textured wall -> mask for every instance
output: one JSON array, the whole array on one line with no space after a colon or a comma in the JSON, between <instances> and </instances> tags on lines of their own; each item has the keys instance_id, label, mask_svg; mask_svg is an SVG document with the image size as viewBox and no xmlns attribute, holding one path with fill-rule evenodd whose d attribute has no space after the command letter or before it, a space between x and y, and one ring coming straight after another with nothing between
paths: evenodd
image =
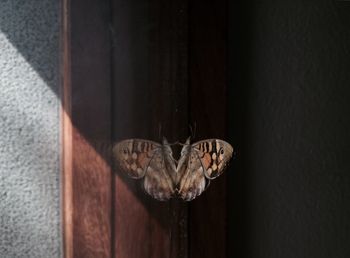
<instances>
[{"instance_id":1,"label":"textured wall","mask_svg":"<svg viewBox=\"0 0 350 258\"><path fill-rule=\"evenodd\" d=\"M230 47L231 104L233 112L231 118L232 136L239 153L232 172L231 185L232 193L231 197L230 232L231 244L230 257L279 258L341 258L350 257L350 92L350 2L323 0L316 3L293 1L258 1L254 4L232 5Z\"/></svg>"},{"instance_id":2,"label":"textured wall","mask_svg":"<svg viewBox=\"0 0 350 258\"><path fill-rule=\"evenodd\" d=\"M59 100L57 96L58 88L58 1L40 0L41 1L0 0L0 151L0 258L33 257L51 258L60 257L61 251L59 195Z\"/></svg>"}]
</instances>

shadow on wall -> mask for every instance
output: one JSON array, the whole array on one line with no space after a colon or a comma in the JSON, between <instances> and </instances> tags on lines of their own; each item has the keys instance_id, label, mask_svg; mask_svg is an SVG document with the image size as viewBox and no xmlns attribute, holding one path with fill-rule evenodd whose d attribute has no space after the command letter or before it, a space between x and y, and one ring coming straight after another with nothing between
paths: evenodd
<instances>
[{"instance_id":1,"label":"shadow on wall","mask_svg":"<svg viewBox=\"0 0 350 258\"><path fill-rule=\"evenodd\" d=\"M59 42L58 3L53 1L40 1L32 2L16 1L0 1L0 133L0 207L1 213L0 234L0 257L60 257L61 251L60 214L59 155L59 85Z\"/></svg>"},{"instance_id":2,"label":"shadow on wall","mask_svg":"<svg viewBox=\"0 0 350 258\"><path fill-rule=\"evenodd\" d=\"M17 50L26 61L39 75L46 83L47 86L59 97L59 86L58 81L60 74L58 69L59 65L59 7L58 2L53 3L49 1L36 1L35 3L23 1L1 1L0 5L2 14L0 18L0 29L7 39Z\"/></svg>"},{"instance_id":3,"label":"shadow on wall","mask_svg":"<svg viewBox=\"0 0 350 258\"><path fill-rule=\"evenodd\" d=\"M248 257L265 258L282 257L286 258L303 257L346 257L350 255L349 235L350 219L350 209L348 204L350 197L350 163L348 157L350 153L350 119L349 115L350 79L350 37L349 26L350 1L320 1L314 4L289 1L279 2L260 1L254 4L231 5L230 37L231 88L231 132L239 153L237 161L233 165L234 173L230 175L230 185L232 190L230 198L230 257Z\"/></svg>"}]
</instances>

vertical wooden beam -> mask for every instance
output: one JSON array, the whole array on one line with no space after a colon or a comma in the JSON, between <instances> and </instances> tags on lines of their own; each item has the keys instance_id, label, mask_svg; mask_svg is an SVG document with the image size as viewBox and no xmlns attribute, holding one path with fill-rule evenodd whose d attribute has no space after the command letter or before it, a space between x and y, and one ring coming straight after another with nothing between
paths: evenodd
<instances>
[{"instance_id":1,"label":"vertical wooden beam","mask_svg":"<svg viewBox=\"0 0 350 258\"><path fill-rule=\"evenodd\" d=\"M111 257L111 174L109 156L98 142L109 143L111 134L110 89L110 68L109 5L108 1L65 1L63 7L63 50L64 54L63 63L63 144L64 230L65 258L101 257L106 258Z\"/></svg>"},{"instance_id":2,"label":"vertical wooden beam","mask_svg":"<svg viewBox=\"0 0 350 258\"><path fill-rule=\"evenodd\" d=\"M182 140L186 138L188 129L187 62L187 0L171 1L152 0L148 1L131 1L113 0L113 22L114 44L113 55L114 115L114 137L116 141L127 138L141 138L162 141L158 134L161 125L161 135L167 137L169 141ZM145 194L141 188L141 181L135 181L118 172L115 181L116 188L115 195L115 257L137 258L142 257L153 257L176 258L187 257L187 205L176 201L164 203L155 200Z\"/></svg>"},{"instance_id":3,"label":"vertical wooden beam","mask_svg":"<svg viewBox=\"0 0 350 258\"><path fill-rule=\"evenodd\" d=\"M73 175L72 166L73 162L72 153L72 134L71 111L71 100L70 67L70 30L69 26L70 22L69 4L69 0L63 0L61 7L62 26L61 27L61 41L60 41L62 53L61 60L61 77L62 89L60 93L61 95L61 142L61 175L62 189L61 193L62 221L63 243L63 254L65 258L73 258L73 213L72 215L73 207Z\"/></svg>"},{"instance_id":4,"label":"vertical wooden beam","mask_svg":"<svg viewBox=\"0 0 350 258\"><path fill-rule=\"evenodd\" d=\"M196 0L189 3L185 0L168 2L158 0L127 2L113 0L113 23L109 23L108 2L92 1L77 1L67 6L71 28L65 31L67 38L64 66L70 69L64 71L65 82L64 97L65 124L64 152L64 170L70 174L64 174L65 199L65 244L67 257L111 257L113 252L115 257L187 257L189 248L191 257L226 257L226 200L225 175L216 180L206 193L190 205L190 246L187 246L187 205L176 201L161 203L152 199L143 193L138 182L128 179L119 173L113 181L115 186L114 202L111 207L111 183L109 157L95 142L109 142L113 127L113 140L137 137L158 140L158 125L162 126L162 135L167 136L170 141L185 139L188 134L188 120L190 115L191 124L197 124L197 138L215 137L224 139L226 126L226 47L226 23L225 2L213 5ZM109 32L113 33L113 64L110 59ZM188 71L190 71L190 92L188 93ZM109 87L111 77L113 81L113 91ZM113 124L109 121L113 109ZM116 237L111 241L112 229ZM111 222L111 208L114 217ZM111 94L114 102L109 102ZM110 71L112 65L113 78Z\"/></svg>"},{"instance_id":5,"label":"vertical wooden beam","mask_svg":"<svg viewBox=\"0 0 350 258\"><path fill-rule=\"evenodd\" d=\"M190 83L190 119L192 124L196 124L196 139L217 138L226 140L227 116L227 86L226 63L226 41L227 36L226 21L227 17L226 12L226 0L213 1L205 0L191 0L189 10L189 61ZM227 222L226 175L224 174L216 180L214 180L206 192L197 199L191 202L189 222L190 228L190 257L193 258L199 257L203 258L208 257L226 257L226 233Z\"/></svg>"},{"instance_id":6,"label":"vertical wooden beam","mask_svg":"<svg viewBox=\"0 0 350 258\"><path fill-rule=\"evenodd\" d=\"M152 112L152 125L162 124L162 134L167 137L170 142L179 141L184 141L188 136L189 129L188 122L189 117L188 114L189 103L188 90L188 0L167 1L157 0L152 2L150 10L150 17L154 27L151 31L150 42L150 67L149 71L153 105ZM170 243L169 258L188 257L188 204L175 199L170 201L169 206L169 213L165 218L168 224L168 236ZM177 149L178 155L181 150Z\"/></svg>"}]
</instances>

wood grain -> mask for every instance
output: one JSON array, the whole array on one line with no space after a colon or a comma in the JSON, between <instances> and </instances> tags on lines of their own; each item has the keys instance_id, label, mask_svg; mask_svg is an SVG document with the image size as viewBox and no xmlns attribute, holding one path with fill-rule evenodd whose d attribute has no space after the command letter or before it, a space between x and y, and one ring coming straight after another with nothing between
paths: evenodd
<instances>
[{"instance_id":1,"label":"wood grain","mask_svg":"<svg viewBox=\"0 0 350 258\"><path fill-rule=\"evenodd\" d=\"M113 0L113 21L114 45L113 54L114 58L113 69L114 101L113 106L114 137L116 141L128 138L142 138L161 141L161 136L167 137L169 141L181 140L187 137L188 129L188 106L187 87L188 83L187 66L187 1L162 1L158 0L148 1L129 1ZM151 257L172 257L176 258L187 257L187 205L176 201L164 203L155 200L145 194L142 190L141 181L135 181L116 171L115 188L115 256L128 258Z\"/></svg>"},{"instance_id":2,"label":"wood grain","mask_svg":"<svg viewBox=\"0 0 350 258\"><path fill-rule=\"evenodd\" d=\"M192 124L196 124L196 139L217 138L226 140L227 116L227 85L226 62L226 39L227 35L226 22L227 17L226 10L226 0L221 0L214 2L206 0L191 0L189 7L189 62L190 84L190 120ZM226 252L227 222L226 175L225 173L213 181L205 193L197 199L191 202L190 209L189 223L190 227L190 257L193 258L199 257L203 258L210 257L227 257Z\"/></svg>"},{"instance_id":3,"label":"wood grain","mask_svg":"<svg viewBox=\"0 0 350 258\"><path fill-rule=\"evenodd\" d=\"M110 157L100 143L109 143L111 134L110 111L110 42L108 26L109 18L109 6L108 1L65 1L63 8L63 81L63 159L64 225L64 254L66 258L111 257L111 180Z\"/></svg>"},{"instance_id":4,"label":"wood grain","mask_svg":"<svg viewBox=\"0 0 350 258\"><path fill-rule=\"evenodd\" d=\"M74 171L73 184L74 193L73 198L73 221L74 225L73 230L74 237L73 239L74 257L111 257L111 187L110 168L105 157L94 148L88 140L83 137L77 129L73 129L73 173Z\"/></svg>"},{"instance_id":5,"label":"wood grain","mask_svg":"<svg viewBox=\"0 0 350 258\"><path fill-rule=\"evenodd\" d=\"M72 125L70 117L71 117L71 95L70 72L70 35L69 22L70 18L69 13L69 0L63 0L61 5L62 11L61 15L62 19L61 34L61 41L60 41L62 52L61 62L62 80L62 88L61 92L62 96L61 107L60 114L61 112L61 168L61 175L62 189L61 193L62 221L63 243L63 254L65 258L73 258L73 176L73 171L72 164L73 166L72 149Z\"/></svg>"}]
</instances>

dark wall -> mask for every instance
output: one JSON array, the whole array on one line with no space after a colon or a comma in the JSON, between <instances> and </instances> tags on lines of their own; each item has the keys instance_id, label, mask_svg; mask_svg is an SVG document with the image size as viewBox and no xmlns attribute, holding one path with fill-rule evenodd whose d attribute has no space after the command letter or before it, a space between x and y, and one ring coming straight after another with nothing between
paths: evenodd
<instances>
[{"instance_id":1,"label":"dark wall","mask_svg":"<svg viewBox=\"0 0 350 258\"><path fill-rule=\"evenodd\" d=\"M238 152L237 159L233 162L229 180L230 196L229 237L230 241L229 257L280 258L296 257L321 258L350 257L350 2L326 0L315 3L301 3L293 1L260 1L254 4L231 3L229 28L230 125L231 139Z\"/></svg>"}]
</instances>

